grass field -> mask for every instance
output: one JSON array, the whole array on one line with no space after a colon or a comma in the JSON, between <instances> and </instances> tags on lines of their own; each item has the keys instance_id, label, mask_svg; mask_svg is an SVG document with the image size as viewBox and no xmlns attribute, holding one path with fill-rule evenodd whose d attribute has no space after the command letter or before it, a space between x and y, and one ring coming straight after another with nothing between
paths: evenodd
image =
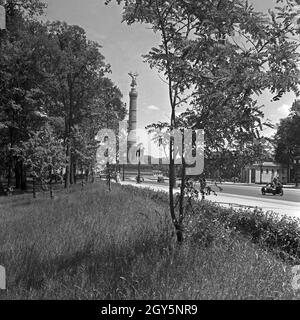
<instances>
[{"instance_id":1,"label":"grass field","mask_svg":"<svg viewBox=\"0 0 300 320\"><path fill-rule=\"evenodd\" d=\"M28 195L4 198L0 198L0 264L7 268L7 291L0 291L0 299L192 299L298 299L291 286L292 277L291 266L276 258L273 254L258 247L234 231L226 229L218 222L202 216L188 218L185 243L177 246L170 222L167 203L160 197L155 198L147 196L147 192L128 187L114 185L111 193L107 192L104 184L87 185L83 191L75 188L71 192L58 194L53 201L40 193L35 201Z\"/></svg>"}]
</instances>

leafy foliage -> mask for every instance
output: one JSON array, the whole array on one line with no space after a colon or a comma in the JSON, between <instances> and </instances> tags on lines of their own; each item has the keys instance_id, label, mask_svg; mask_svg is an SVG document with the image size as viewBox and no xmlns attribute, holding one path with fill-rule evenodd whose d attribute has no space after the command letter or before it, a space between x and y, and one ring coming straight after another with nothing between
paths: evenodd
<instances>
[{"instance_id":1,"label":"leafy foliage","mask_svg":"<svg viewBox=\"0 0 300 320\"><path fill-rule=\"evenodd\" d=\"M168 86L171 111L171 120L166 129L171 131L175 128L205 129L206 150L219 151L234 143L244 146L260 136L263 125L271 125L267 123L262 123L263 113L254 98L254 94L259 95L268 88L274 95L274 100L278 100L287 92L291 90L298 94L299 72L297 65L299 58L297 51L298 43L290 37L297 31L292 21L294 6L279 7L274 12L270 11L268 16L254 10L253 6L244 0L222 1L217 0L191 1L180 1L146 0L126 1L116 0L124 5L123 18L128 24L141 23L149 25L153 32L160 34L161 43L144 56L145 60L163 76ZM170 213L176 229L182 230L182 209L179 217L175 217L173 189L175 179L174 150L174 139L170 138L169 196L170 200ZM178 116L175 109L186 106L186 111ZM182 186L186 183L183 169ZM184 187L180 196L184 198Z\"/></svg>"},{"instance_id":2,"label":"leafy foliage","mask_svg":"<svg viewBox=\"0 0 300 320\"><path fill-rule=\"evenodd\" d=\"M60 175L62 169L65 165L66 161L66 155L62 143L55 134L53 129L48 124L40 130L33 134L31 138L27 141L23 143L21 150L20 148L21 155L24 159L24 164L29 167L30 174L35 177L45 181L47 180L51 180L53 175Z\"/></svg>"},{"instance_id":3,"label":"leafy foliage","mask_svg":"<svg viewBox=\"0 0 300 320\"><path fill-rule=\"evenodd\" d=\"M284 165L285 165L292 161L295 156L299 156L300 140L299 142L300 130L300 115L296 112L299 108L300 101L296 100L294 103L290 115L286 118L281 120L276 133L275 138L276 145L275 156L276 160Z\"/></svg>"},{"instance_id":4,"label":"leafy foliage","mask_svg":"<svg viewBox=\"0 0 300 320\"><path fill-rule=\"evenodd\" d=\"M45 5L37 0L26 0L22 2L11 0L6 3L6 10L8 19L7 30L0 33L0 133L1 169L0 175L7 175L9 185L16 176L16 187L21 188L17 175L24 182L22 188L25 187L26 178L24 158L19 156L25 143L31 139L31 134L43 131L45 127L51 126L53 133L63 145L67 158L65 162L66 170L66 186L75 181L75 177L78 167L92 173L95 164L95 158L97 147L95 136L99 130L107 125L105 118L112 118L114 123L109 123L115 127L118 121L123 119L125 115L125 107L121 101L122 95L119 89L105 76L110 72L110 68L101 52L101 47L98 43L88 40L85 31L77 26L71 26L62 22L50 22L44 23L39 21L35 18L44 12ZM12 151L19 149L18 154Z\"/></svg>"},{"instance_id":5,"label":"leafy foliage","mask_svg":"<svg viewBox=\"0 0 300 320\"><path fill-rule=\"evenodd\" d=\"M205 243L219 240L228 235L232 238L232 233L238 233L264 248L269 250L276 254L281 258L292 263L299 263L300 259L300 222L299 218L282 215L272 212L265 213L258 209L254 210L244 210L227 209L207 201L196 201L193 197L189 203L185 217L185 230L189 237L196 239L201 243ZM138 195L142 195L153 200L157 203L168 203L168 198L166 192L158 192L148 189L138 189L134 187L126 186L125 190ZM219 233L216 231L219 227ZM222 234L221 238L218 235Z\"/></svg>"}]
</instances>

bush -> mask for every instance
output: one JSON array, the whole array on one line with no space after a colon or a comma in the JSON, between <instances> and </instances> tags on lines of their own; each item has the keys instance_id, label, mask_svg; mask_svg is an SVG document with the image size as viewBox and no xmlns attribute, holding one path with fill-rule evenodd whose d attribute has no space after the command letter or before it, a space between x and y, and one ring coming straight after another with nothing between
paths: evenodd
<instances>
[{"instance_id":1,"label":"bush","mask_svg":"<svg viewBox=\"0 0 300 320\"><path fill-rule=\"evenodd\" d=\"M261 210L244 210L228 209L207 201L194 202L193 206L194 214L190 211L185 220L186 228L190 231L189 223L194 225L193 229L203 233L203 223L206 227L213 223L218 223L218 228L224 228L224 230L229 230L240 233L250 239L253 243L258 244L263 248L276 252L282 258L287 259L296 263L300 263L300 219L282 215L272 212L264 212ZM158 192L148 189L139 189L129 186L124 187L131 193L135 193L161 203L168 203L168 194L165 192ZM200 235L198 233L196 237Z\"/></svg>"},{"instance_id":2,"label":"bush","mask_svg":"<svg viewBox=\"0 0 300 320\"><path fill-rule=\"evenodd\" d=\"M295 260L300 261L300 219L282 215L272 212L264 212L261 210L242 210L227 209L211 203L203 202L196 205L198 212L208 212L211 220L220 222L223 227L237 231L245 236L250 237L252 242L270 250L280 253L280 256L295 261Z\"/></svg>"},{"instance_id":3,"label":"bush","mask_svg":"<svg viewBox=\"0 0 300 320\"><path fill-rule=\"evenodd\" d=\"M240 210L225 208L213 203L206 201L194 202L193 206L194 214L190 212L188 216L185 220L185 225L187 226L191 218L195 224L193 230L197 229L202 230L201 225L198 224L198 220L204 219L206 225L213 221L227 230L235 231L250 239L253 243L258 244L264 248L271 250L279 254L281 258L288 259L296 263L300 262L300 219L282 215L272 212L264 212L261 210ZM165 192L158 192L148 189L139 189L129 186L124 187L131 193L135 193L160 203L168 203L168 194Z\"/></svg>"}]
</instances>

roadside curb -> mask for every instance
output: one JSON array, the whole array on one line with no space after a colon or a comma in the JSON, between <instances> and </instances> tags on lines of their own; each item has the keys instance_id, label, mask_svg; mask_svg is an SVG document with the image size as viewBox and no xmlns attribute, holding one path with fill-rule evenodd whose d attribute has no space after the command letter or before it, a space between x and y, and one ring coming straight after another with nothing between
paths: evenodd
<instances>
[{"instance_id":1,"label":"roadside curb","mask_svg":"<svg viewBox=\"0 0 300 320\"><path fill-rule=\"evenodd\" d=\"M220 194L217 196L206 196L205 200L224 207L235 207L240 208L244 207L253 210L257 209L261 209L265 213L270 212L274 212L282 215L286 215L290 216L299 217L300 209L300 203L296 202L284 201L283 203L278 199L269 199L265 198L259 203L257 203L257 199L249 196L244 196L229 194ZM123 182L122 185L131 185L135 187L149 188L154 191L160 191L168 193L167 186L151 185L143 184L145 185L139 185L133 184L129 182ZM174 193L179 191L174 189Z\"/></svg>"}]
</instances>

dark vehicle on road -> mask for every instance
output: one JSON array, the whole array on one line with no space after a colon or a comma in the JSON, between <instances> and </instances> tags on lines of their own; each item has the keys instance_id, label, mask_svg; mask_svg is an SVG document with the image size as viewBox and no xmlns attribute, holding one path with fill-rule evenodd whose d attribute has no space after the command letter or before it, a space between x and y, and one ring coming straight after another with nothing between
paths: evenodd
<instances>
[{"instance_id":1,"label":"dark vehicle on road","mask_svg":"<svg viewBox=\"0 0 300 320\"><path fill-rule=\"evenodd\" d=\"M270 194L283 196L283 186L281 184L275 185L271 183L270 183L265 186L261 188L262 195Z\"/></svg>"}]
</instances>

